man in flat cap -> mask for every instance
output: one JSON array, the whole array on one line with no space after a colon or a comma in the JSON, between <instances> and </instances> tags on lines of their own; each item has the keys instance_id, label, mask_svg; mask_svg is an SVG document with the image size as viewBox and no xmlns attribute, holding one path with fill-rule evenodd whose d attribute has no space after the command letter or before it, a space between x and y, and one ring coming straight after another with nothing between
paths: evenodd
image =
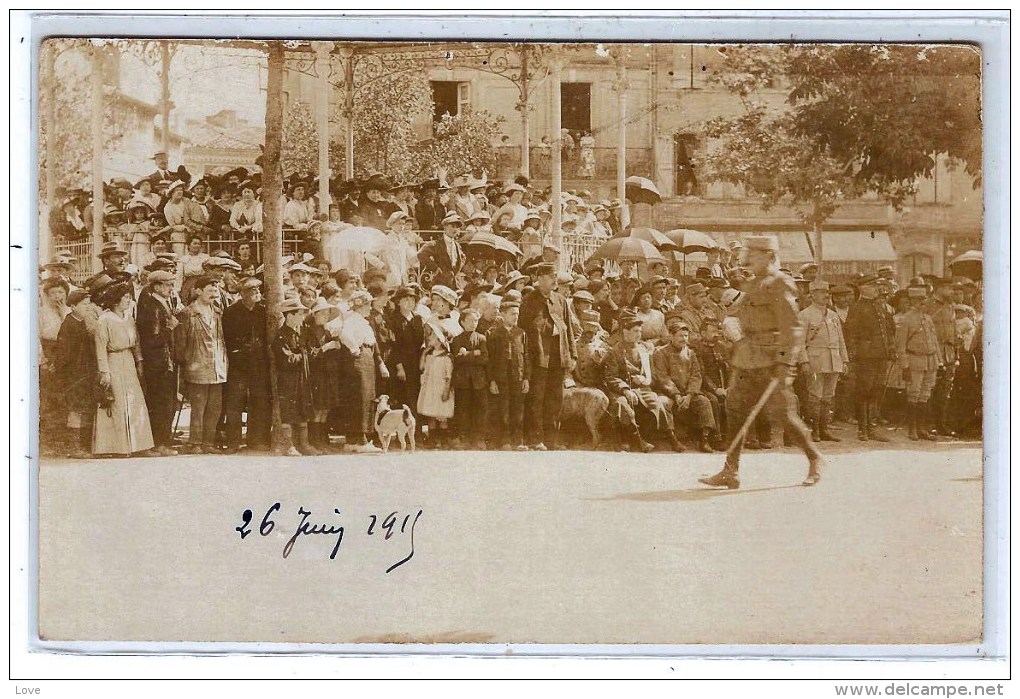
<instances>
[{"instance_id":1,"label":"man in flat cap","mask_svg":"<svg viewBox=\"0 0 1020 699\"><path fill-rule=\"evenodd\" d=\"M524 404L529 390L530 367L526 333L518 326L520 307L520 302L505 299L500 305L500 313L495 324L487 331L488 362L487 369L489 384L490 444L497 445L503 450L525 450L526 446L523 430Z\"/></svg>"},{"instance_id":2,"label":"man in flat cap","mask_svg":"<svg viewBox=\"0 0 1020 699\"><path fill-rule=\"evenodd\" d=\"M571 329L574 323L573 314L566 299L555 290L557 277L556 269L552 264L542 263L533 267L531 273L535 288L523 298L520 313L519 326L525 331L530 369L530 388L525 405L525 438L531 448L540 451L559 448L558 432L560 411L562 407L564 377L575 367L577 356L576 347Z\"/></svg>"},{"instance_id":3,"label":"man in flat cap","mask_svg":"<svg viewBox=\"0 0 1020 699\"><path fill-rule=\"evenodd\" d=\"M816 441L841 441L828 431L830 410L834 401L835 391L839 377L848 369L849 359L842 331L842 325L835 311L829 307L830 287L826 281L813 281L810 285L811 305L800 312L799 317L805 332L805 347L809 368L807 379L807 397L805 413L812 428L812 438Z\"/></svg>"},{"instance_id":4,"label":"man in flat cap","mask_svg":"<svg viewBox=\"0 0 1020 699\"><path fill-rule=\"evenodd\" d=\"M908 435L911 440L935 440L924 427L925 410L935 384L937 375L943 362L938 335L932 319L925 311L927 295L925 286L910 286L907 290L909 308L903 315L896 329L896 339L897 359L902 369L906 388Z\"/></svg>"},{"instance_id":5,"label":"man in flat cap","mask_svg":"<svg viewBox=\"0 0 1020 699\"><path fill-rule=\"evenodd\" d=\"M850 307L844 327L844 337L854 374L855 390L855 405L858 424L858 440L888 442L889 438L871 427L872 403L880 400L889 375L890 363L895 358L895 324L887 304L879 295L879 276L869 275L857 281L861 298Z\"/></svg>"},{"instance_id":6,"label":"man in flat cap","mask_svg":"<svg viewBox=\"0 0 1020 699\"><path fill-rule=\"evenodd\" d=\"M146 291L139 294L136 311L136 323L143 364L142 380L145 388L146 405L150 420L155 451L162 456L174 455L178 453L172 448L173 436L173 422L177 406L177 368L174 358L174 331L178 324L172 303L176 276L171 272L157 269L149 274Z\"/></svg>"},{"instance_id":7,"label":"man in flat cap","mask_svg":"<svg viewBox=\"0 0 1020 699\"><path fill-rule=\"evenodd\" d=\"M254 277L247 277L240 282L240 300L228 306L222 317L223 334L228 358L228 367L224 401L224 410L227 453L236 453L240 447L242 434L241 413L247 411L247 446L250 451L267 451L270 446L271 401L269 364L270 360L266 311L261 292L261 281Z\"/></svg>"},{"instance_id":8,"label":"man in flat cap","mask_svg":"<svg viewBox=\"0 0 1020 699\"><path fill-rule=\"evenodd\" d=\"M669 342L655 350L652 359L653 386L657 392L669 398L675 426L686 425L697 441L699 451L708 453L713 451L710 439L717 429L712 407L708 398L702 394L702 370L696 353L689 345L689 326L678 313L671 313L665 318Z\"/></svg>"},{"instance_id":9,"label":"man in flat cap","mask_svg":"<svg viewBox=\"0 0 1020 699\"><path fill-rule=\"evenodd\" d=\"M792 440L802 449L809 461L809 471L802 485L811 486L819 481L824 458L811 440L809 430L796 412L796 399L791 388L794 369L803 347L803 329L798 318L794 288L789 278L778 273L778 239L774 236L749 236L747 240L747 264L754 276L742 300L730 307L729 313L739 320L742 335L735 345L731 364L735 375L732 388L727 397L727 408L733 426L742 425L753 406L767 389L771 379L776 378L780 383L765 404L775 425L784 424ZM698 480L706 485L734 489L739 487L739 457L742 444L738 443L728 456L723 469L713 476Z\"/></svg>"}]
</instances>

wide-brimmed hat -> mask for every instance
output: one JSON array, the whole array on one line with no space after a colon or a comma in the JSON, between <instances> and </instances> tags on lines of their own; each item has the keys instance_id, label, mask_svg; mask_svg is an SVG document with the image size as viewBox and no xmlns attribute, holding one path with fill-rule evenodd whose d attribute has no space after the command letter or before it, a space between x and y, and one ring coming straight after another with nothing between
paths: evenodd
<instances>
[{"instance_id":1,"label":"wide-brimmed hat","mask_svg":"<svg viewBox=\"0 0 1020 699\"><path fill-rule=\"evenodd\" d=\"M438 296L448 303L452 307L457 305L458 298L457 293L447 286L441 285L434 285L430 291L430 296Z\"/></svg>"},{"instance_id":2,"label":"wide-brimmed hat","mask_svg":"<svg viewBox=\"0 0 1020 699\"><path fill-rule=\"evenodd\" d=\"M280 311L283 315L293 312L308 310L301 302L299 296L292 296L291 297L287 297L281 302Z\"/></svg>"},{"instance_id":3,"label":"wide-brimmed hat","mask_svg":"<svg viewBox=\"0 0 1020 699\"><path fill-rule=\"evenodd\" d=\"M341 313L340 308L330 303L323 297L319 296L309 311L313 315L321 311L329 311L329 320L331 321L337 318Z\"/></svg>"},{"instance_id":4,"label":"wide-brimmed hat","mask_svg":"<svg viewBox=\"0 0 1020 699\"><path fill-rule=\"evenodd\" d=\"M72 259L61 256L55 256L51 261L43 265L45 269L52 270L60 269L71 270L74 266Z\"/></svg>"},{"instance_id":5,"label":"wide-brimmed hat","mask_svg":"<svg viewBox=\"0 0 1020 699\"><path fill-rule=\"evenodd\" d=\"M307 265L303 261L293 265L289 268L288 272L292 273L296 271L304 272L309 274L313 274L319 271L318 270Z\"/></svg>"},{"instance_id":6,"label":"wide-brimmed hat","mask_svg":"<svg viewBox=\"0 0 1020 699\"><path fill-rule=\"evenodd\" d=\"M442 225L463 225L463 221L459 215L455 212L449 212L442 220Z\"/></svg>"},{"instance_id":7,"label":"wide-brimmed hat","mask_svg":"<svg viewBox=\"0 0 1020 699\"><path fill-rule=\"evenodd\" d=\"M469 222L478 220L485 221L490 221L491 218L487 211L483 210L479 210L471 215L468 219Z\"/></svg>"},{"instance_id":8,"label":"wide-brimmed hat","mask_svg":"<svg viewBox=\"0 0 1020 699\"><path fill-rule=\"evenodd\" d=\"M373 300L372 294L364 290L357 290L348 300L348 304L351 309L359 308L364 305L371 304Z\"/></svg>"},{"instance_id":9,"label":"wide-brimmed hat","mask_svg":"<svg viewBox=\"0 0 1020 699\"><path fill-rule=\"evenodd\" d=\"M591 293L585 290L576 291L572 294L572 298L575 302L578 301L582 301L590 303L594 305L595 300Z\"/></svg>"},{"instance_id":10,"label":"wide-brimmed hat","mask_svg":"<svg viewBox=\"0 0 1020 699\"><path fill-rule=\"evenodd\" d=\"M107 257L115 255L128 255L128 251L123 248L119 242L115 241L111 241L104 244L99 255L100 259L104 259Z\"/></svg>"},{"instance_id":11,"label":"wide-brimmed hat","mask_svg":"<svg viewBox=\"0 0 1020 699\"><path fill-rule=\"evenodd\" d=\"M408 286L402 286L393 291L392 300L395 304L404 298L412 298L417 300L419 296L418 291L412 287Z\"/></svg>"},{"instance_id":12,"label":"wide-brimmed hat","mask_svg":"<svg viewBox=\"0 0 1020 699\"><path fill-rule=\"evenodd\" d=\"M466 187L471 187L474 181L472 176L466 173L455 177L451 185L451 186L455 188Z\"/></svg>"},{"instance_id":13,"label":"wide-brimmed hat","mask_svg":"<svg viewBox=\"0 0 1020 699\"><path fill-rule=\"evenodd\" d=\"M398 210L390 215L387 219L386 224L387 227L392 227L393 224L400 220L405 220L409 218L407 214L401 210Z\"/></svg>"}]
</instances>

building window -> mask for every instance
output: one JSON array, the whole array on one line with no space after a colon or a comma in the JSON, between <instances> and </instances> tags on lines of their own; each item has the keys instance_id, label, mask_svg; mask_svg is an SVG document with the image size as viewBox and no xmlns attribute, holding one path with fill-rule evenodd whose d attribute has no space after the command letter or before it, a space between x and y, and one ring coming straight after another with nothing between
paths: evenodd
<instances>
[{"instance_id":1,"label":"building window","mask_svg":"<svg viewBox=\"0 0 1020 699\"><path fill-rule=\"evenodd\" d=\"M696 172L696 156L698 148L698 142L695 134L685 133L675 133L674 138L674 157L675 189L677 196L701 196L702 192Z\"/></svg>"},{"instance_id":2,"label":"building window","mask_svg":"<svg viewBox=\"0 0 1020 699\"><path fill-rule=\"evenodd\" d=\"M568 129L576 142L585 133L591 133L591 83L567 82L561 84L561 128Z\"/></svg>"},{"instance_id":3,"label":"building window","mask_svg":"<svg viewBox=\"0 0 1020 699\"><path fill-rule=\"evenodd\" d=\"M434 105L433 121L440 121L444 115L457 116L470 110L470 83L454 81L431 81L432 96Z\"/></svg>"}]
</instances>

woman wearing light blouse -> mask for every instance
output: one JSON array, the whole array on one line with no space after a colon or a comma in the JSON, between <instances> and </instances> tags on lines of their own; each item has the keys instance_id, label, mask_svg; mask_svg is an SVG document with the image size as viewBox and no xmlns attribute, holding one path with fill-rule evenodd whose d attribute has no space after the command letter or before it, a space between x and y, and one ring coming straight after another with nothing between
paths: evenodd
<instances>
[{"instance_id":1,"label":"woman wearing light blouse","mask_svg":"<svg viewBox=\"0 0 1020 699\"><path fill-rule=\"evenodd\" d=\"M232 206L230 217L230 225L233 230L243 234L262 233L262 224L263 212L261 203L256 197L256 193L251 185L242 185L241 194L241 199Z\"/></svg>"},{"instance_id":2,"label":"woman wearing light blouse","mask_svg":"<svg viewBox=\"0 0 1020 699\"><path fill-rule=\"evenodd\" d=\"M306 230L315 217L316 211L314 202L306 198L306 184L298 183L291 188L291 198L284 206L283 227L298 230Z\"/></svg>"}]
</instances>

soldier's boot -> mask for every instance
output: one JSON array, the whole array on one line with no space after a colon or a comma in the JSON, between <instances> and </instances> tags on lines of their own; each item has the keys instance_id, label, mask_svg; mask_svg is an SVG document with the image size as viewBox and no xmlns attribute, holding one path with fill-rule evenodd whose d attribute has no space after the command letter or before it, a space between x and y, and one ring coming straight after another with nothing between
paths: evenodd
<instances>
[{"instance_id":1,"label":"soldier's boot","mask_svg":"<svg viewBox=\"0 0 1020 699\"><path fill-rule=\"evenodd\" d=\"M822 468L826 465L826 461L819 453L809 458L809 470L806 478L802 483L803 486L813 486L819 482Z\"/></svg>"},{"instance_id":2,"label":"soldier's boot","mask_svg":"<svg viewBox=\"0 0 1020 699\"><path fill-rule=\"evenodd\" d=\"M310 444L308 440L309 432L308 423L301 423L293 426L293 440L296 448L302 455L313 456L321 455L321 452Z\"/></svg>"},{"instance_id":3,"label":"soldier's boot","mask_svg":"<svg viewBox=\"0 0 1020 699\"><path fill-rule=\"evenodd\" d=\"M858 440L863 441L869 441L868 414L868 409L866 404L864 405L858 405L857 410L858 436Z\"/></svg>"},{"instance_id":4,"label":"soldier's boot","mask_svg":"<svg viewBox=\"0 0 1020 699\"><path fill-rule=\"evenodd\" d=\"M925 421L926 403L915 403L915 412L917 424L917 434L920 441L937 441L937 438L925 428L926 420Z\"/></svg>"},{"instance_id":5,"label":"soldier's boot","mask_svg":"<svg viewBox=\"0 0 1020 699\"><path fill-rule=\"evenodd\" d=\"M643 453L649 453L655 449L654 445L644 440L640 433L636 424L628 425L629 436L632 448L636 451Z\"/></svg>"},{"instance_id":6,"label":"soldier's boot","mask_svg":"<svg viewBox=\"0 0 1020 699\"><path fill-rule=\"evenodd\" d=\"M681 453L685 451L685 447L677 436L674 430L667 430L667 435L673 450L678 453Z\"/></svg>"},{"instance_id":7,"label":"soldier's boot","mask_svg":"<svg viewBox=\"0 0 1020 699\"><path fill-rule=\"evenodd\" d=\"M908 438L912 441L918 441L919 439L918 428L919 412L917 404L913 403L907 403Z\"/></svg>"},{"instance_id":8,"label":"soldier's boot","mask_svg":"<svg viewBox=\"0 0 1020 699\"><path fill-rule=\"evenodd\" d=\"M722 470L712 476L697 479L702 484L713 487L724 487L730 489L738 489L740 485L738 474L738 465L727 459Z\"/></svg>"},{"instance_id":9,"label":"soldier's boot","mask_svg":"<svg viewBox=\"0 0 1020 699\"><path fill-rule=\"evenodd\" d=\"M841 439L828 432L830 411L830 405L826 402L821 402L818 418L820 441L836 442L840 442Z\"/></svg>"},{"instance_id":10,"label":"soldier's boot","mask_svg":"<svg viewBox=\"0 0 1020 699\"><path fill-rule=\"evenodd\" d=\"M701 437L698 444L698 450L705 453L712 453L714 450L711 442L710 437L712 431L711 428L702 428L701 433Z\"/></svg>"}]
</instances>

